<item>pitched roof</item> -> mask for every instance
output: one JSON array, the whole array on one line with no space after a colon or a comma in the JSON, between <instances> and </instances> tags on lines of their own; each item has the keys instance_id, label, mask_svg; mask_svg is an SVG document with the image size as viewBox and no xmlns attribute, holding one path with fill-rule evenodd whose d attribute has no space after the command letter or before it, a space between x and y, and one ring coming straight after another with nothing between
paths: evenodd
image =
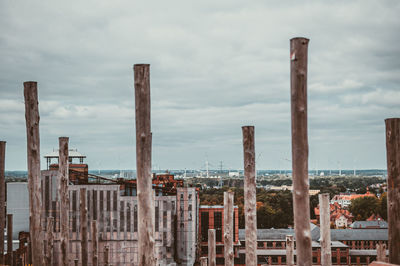
<instances>
[{"instance_id":1,"label":"pitched roof","mask_svg":"<svg viewBox=\"0 0 400 266\"><path fill-rule=\"evenodd\" d=\"M377 228L381 228L383 229L388 228L388 224L386 221L382 220L375 220L371 221L355 221L350 227L354 229L360 229Z\"/></svg>"},{"instance_id":2,"label":"pitched roof","mask_svg":"<svg viewBox=\"0 0 400 266\"><path fill-rule=\"evenodd\" d=\"M358 230L350 229L331 229L331 240L334 241L356 240L388 240L388 230L386 229L356 229Z\"/></svg>"}]
</instances>

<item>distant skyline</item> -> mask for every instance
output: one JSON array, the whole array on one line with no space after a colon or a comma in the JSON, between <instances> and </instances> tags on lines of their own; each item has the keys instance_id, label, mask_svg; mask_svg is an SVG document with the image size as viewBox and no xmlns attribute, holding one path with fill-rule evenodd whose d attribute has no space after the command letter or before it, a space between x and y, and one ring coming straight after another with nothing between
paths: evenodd
<instances>
[{"instance_id":1,"label":"distant skyline","mask_svg":"<svg viewBox=\"0 0 400 266\"><path fill-rule=\"evenodd\" d=\"M212 168L219 169L222 160L224 169L243 169L241 126L254 124L256 132L257 169L291 169L289 39L299 36L309 38L308 99L309 169L386 169L386 156L384 118L400 117L400 17L400 1L338 1L332 2L310 1L198 1L79 1L59 2L46 0L38 2L5 0L0 2L0 139L7 141L6 170L26 170L26 138L23 91L23 81L34 80L38 82L40 115L41 157L58 147L58 136L70 136L70 148L76 148L86 156L89 169L136 169L135 148L133 63L150 63L153 146L153 169L204 169L207 160ZM42 159L42 169L47 163Z\"/></svg>"}]
</instances>

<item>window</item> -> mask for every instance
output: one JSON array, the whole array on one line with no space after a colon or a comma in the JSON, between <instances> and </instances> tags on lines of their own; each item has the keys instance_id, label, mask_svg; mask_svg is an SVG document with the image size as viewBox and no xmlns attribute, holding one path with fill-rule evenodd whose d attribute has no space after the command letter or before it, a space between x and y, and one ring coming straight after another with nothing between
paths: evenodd
<instances>
[{"instance_id":1,"label":"window","mask_svg":"<svg viewBox=\"0 0 400 266\"><path fill-rule=\"evenodd\" d=\"M127 206L127 211L126 209L127 213L126 217L127 219L126 218L127 221L127 232L130 232L131 230L131 215L130 204L128 201Z\"/></svg>"},{"instance_id":2,"label":"window","mask_svg":"<svg viewBox=\"0 0 400 266\"><path fill-rule=\"evenodd\" d=\"M216 254L223 254L223 246L217 246L216 249Z\"/></svg>"},{"instance_id":3,"label":"window","mask_svg":"<svg viewBox=\"0 0 400 266\"><path fill-rule=\"evenodd\" d=\"M124 201L121 201L120 204L120 231L123 232L125 231L125 222L124 224L125 220L124 222L125 217L124 208Z\"/></svg>"},{"instance_id":4,"label":"window","mask_svg":"<svg viewBox=\"0 0 400 266\"><path fill-rule=\"evenodd\" d=\"M159 202L157 201L155 201L155 231L158 232L159 230Z\"/></svg>"},{"instance_id":5,"label":"window","mask_svg":"<svg viewBox=\"0 0 400 266\"><path fill-rule=\"evenodd\" d=\"M110 211L111 209L111 191L107 191L107 200L106 198L107 202L107 211Z\"/></svg>"},{"instance_id":6,"label":"window","mask_svg":"<svg viewBox=\"0 0 400 266\"><path fill-rule=\"evenodd\" d=\"M208 236L209 218L209 213L207 212L202 212L201 215L201 239L203 242L208 241Z\"/></svg>"},{"instance_id":7,"label":"window","mask_svg":"<svg viewBox=\"0 0 400 266\"><path fill-rule=\"evenodd\" d=\"M137 232L138 228L137 229L138 225L138 221L137 223L138 218L137 209L137 205L134 205L134 232Z\"/></svg>"},{"instance_id":8,"label":"window","mask_svg":"<svg viewBox=\"0 0 400 266\"><path fill-rule=\"evenodd\" d=\"M93 205L93 220L97 220L97 191L95 190L92 191L92 195L93 201L92 199Z\"/></svg>"},{"instance_id":9,"label":"window","mask_svg":"<svg viewBox=\"0 0 400 266\"><path fill-rule=\"evenodd\" d=\"M216 264L219 265L224 265L225 263L224 258L223 257L220 257L216 258Z\"/></svg>"},{"instance_id":10,"label":"window","mask_svg":"<svg viewBox=\"0 0 400 266\"><path fill-rule=\"evenodd\" d=\"M117 198L117 191L114 191L113 194L113 211L117 211L117 207L118 203Z\"/></svg>"},{"instance_id":11,"label":"window","mask_svg":"<svg viewBox=\"0 0 400 266\"><path fill-rule=\"evenodd\" d=\"M264 242L260 241L257 242L257 247L262 248L264 247Z\"/></svg>"},{"instance_id":12,"label":"window","mask_svg":"<svg viewBox=\"0 0 400 266\"><path fill-rule=\"evenodd\" d=\"M216 242L222 242L222 212L215 212L214 215L214 227L216 231Z\"/></svg>"}]
</instances>

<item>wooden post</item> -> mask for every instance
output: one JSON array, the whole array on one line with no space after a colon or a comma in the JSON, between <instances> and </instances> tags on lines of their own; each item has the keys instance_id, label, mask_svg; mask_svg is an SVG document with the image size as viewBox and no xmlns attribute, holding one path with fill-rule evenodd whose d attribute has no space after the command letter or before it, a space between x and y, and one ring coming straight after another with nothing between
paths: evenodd
<instances>
[{"instance_id":1,"label":"wooden post","mask_svg":"<svg viewBox=\"0 0 400 266\"><path fill-rule=\"evenodd\" d=\"M30 81L24 83L25 112L27 139L27 153L28 175L29 202L30 214L30 233L32 257L33 265L44 265L44 258L41 222L41 212L42 206L40 160L40 148L39 125L38 93L37 90L37 82Z\"/></svg>"},{"instance_id":2,"label":"wooden post","mask_svg":"<svg viewBox=\"0 0 400 266\"><path fill-rule=\"evenodd\" d=\"M4 141L0 141L0 264L4 264L4 237L5 219L5 215L6 211L5 206L5 184L6 186L5 179L5 162L6 142Z\"/></svg>"},{"instance_id":3,"label":"wooden post","mask_svg":"<svg viewBox=\"0 0 400 266\"><path fill-rule=\"evenodd\" d=\"M11 214L7 214L7 249L8 265L13 265L13 242L13 215Z\"/></svg>"},{"instance_id":4,"label":"wooden post","mask_svg":"<svg viewBox=\"0 0 400 266\"><path fill-rule=\"evenodd\" d=\"M293 186L293 198L294 220L296 239L297 265L312 265L312 250L311 243L310 220L308 169L308 146L307 123L307 52L309 39L304 38L292 38L290 42L291 78L291 116L292 146L292 164Z\"/></svg>"},{"instance_id":5,"label":"wooden post","mask_svg":"<svg viewBox=\"0 0 400 266\"><path fill-rule=\"evenodd\" d=\"M330 210L329 197L329 193L325 193L323 194L319 194L320 219L320 226L321 234L320 238L321 250L321 265L324 266L331 266L331 246L330 223Z\"/></svg>"},{"instance_id":6,"label":"wooden post","mask_svg":"<svg viewBox=\"0 0 400 266\"><path fill-rule=\"evenodd\" d=\"M105 246L104 249L104 255L103 253L104 257L104 264L105 266L109 266L109 246Z\"/></svg>"},{"instance_id":7,"label":"wooden post","mask_svg":"<svg viewBox=\"0 0 400 266\"><path fill-rule=\"evenodd\" d=\"M135 64L134 69L135 101L136 135L136 157L137 179L138 201L138 249L139 265L155 265L154 234L154 205L152 185L151 164L151 139L150 98L150 79L149 75L150 68L150 64Z\"/></svg>"},{"instance_id":8,"label":"wooden post","mask_svg":"<svg viewBox=\"0 0 400 266\"><path fill-rule=\"evenodd\" d=\"M87 229L88 221L87 213L86 194L86 188L80 188L80 224L81 244L81 259L82 265L88 265L88 227Z\"/></svg>"},{"instance_id":9,"label":"wooden post","mask_svg":"<svg viewBox=\"0 0 400 266\"><path fill-rule=\"evenodd\" d=\"M97 266L98 264L98 240L97 221L95 220L93 220L91 224L91 228L92 242L91 240L92 248L92 264L93 266Z\"/></svg>"},{"instance_id":10,"label":"wooden post","mask_svg":"<svg viewBox=\"0 0 400 266\"><path fill-rule=\"evenodd\" d=\"M255 162L255 149L254 130L254 126L242 126L243 143L244 165L244 192L245 204L244 208L245 216L245 239L246 245L245 249L246 255L246 265L251 266L257 266L257 257L256 253L257 249L257 228L256 205L256 180L255 173L256 175Z\"/></svg>"},{"instance_id":11,"label":"wooden post","mask_svg":"<svg viewBox=\"0 0 400 266\"><path fill-rule=\"evenodd\" d=\"M291 266L295 265L294 264L294 249L293 236L291 235L286 235L286 265Z\"/></svg>"},{"instance_id":12,"label":"wooden post","mask_svg":"<svg viewBox=\"0 0 400 266\"><path fill-rule=\"evenodd\" d=\"M215 235L216 233L215 229L208 229L208 262L209 266L216 266L216 239Z\"/></svg>"},{"instance_id":13,"label":"wooden post","mask_svg":"<svg viewBox=\"0 0 400 266\"><path fill-rule=\"evenodd\" d=\"M68 162L69 156L68 145L69 137L59 137L59 166L58 175L59 183L60 207L60 227L61 257L61 264L64 266L69 266L69 259L68 255L69 247L69 225L68 227L69 219L69 198L68 189L69 169Z\"/></svg>"},{"instance_id":14,"label":"wooden post","mask_svg":"<svg viewBox=\"0 0 400 266\"><path fill-rule=\"evenodd\" d=\"M200 266L207 266L207 257L201 257L200 260Z\"/></svg>"},{"instance_id":15,"label":"wooden post","mask_svg":"<svg viewBox=\"0 0 400 266\"><path fill-rule=\"evenodd\" d=\"M80 259L75 258L74 261L74 265L77 266L78 266L79 260Z\"/></svg>"},{"instance_id":16,"label":"wooden post","mask_svg":"<svg viewBox=\"0 0 400 266\"><path fill-rule=\"evenodd\" d=\"M378 244L376 245L377 255L377 261L382 262L386 262L386 245L382 243L383 244Z\"/></svg>"},{"instance_id":17,"label":"wooden post","mask_svg":"<svg viewBox=\"0 0 400 266\"><path fill-rule=\"evenodd\" d=\"M387 179L388 189L388 228L389 262L395 264L400 264L400 118L385 119L386 129L386 139L387 161L387 167L388 177Z\"/></svg>"},{"instance_id":18,"label":"wooden post","mask_svg":"<svg viewBox=\"0 0 400 266\"><path fill-rule=\"evenodd\" d=\"M53 251L54 243L54 237L53 232L54 222L54 218L52 217L48 217L47 220L47 228L46 232L47 248L46 265L51 266L53 265L53 255L54 249Z\"/></svg>"},{"instance_id":19,"label":"wooden post","mask_svg":"<svg viewBox=\"0 0 400 266\"><path fill-rule=\"evenodd\" d=\"M233 216L234 208L233 210L234 204L234 192L228 191L230 192L224 192L224 246L224 250L225 266L233 266L234 261L233 242Z\"/></svg>"}]
</instances>

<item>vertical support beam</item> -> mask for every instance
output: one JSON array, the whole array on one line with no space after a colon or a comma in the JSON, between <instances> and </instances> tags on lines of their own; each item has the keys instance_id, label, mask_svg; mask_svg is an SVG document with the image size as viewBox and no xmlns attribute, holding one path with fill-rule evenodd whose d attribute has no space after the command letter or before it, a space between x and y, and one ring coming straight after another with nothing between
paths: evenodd
<instances>
[{"instance_id":1,"label":"vertical support beam","mask_svg":"<svg viewBox=\"0 0 400 266\"><path fill-rule=\"evenodd\" d=\"M229 191L224 193L224 246L224 250L225 266L233 266L234 261L233 242L233 216L234 196L234 192Z\"/></svg>"},{"instance_id":2,"label":"vertical support beam","mask_svg":"<svg viewBox=\"0 0 400 266\"><path fill-rule=\"evenodd\" d=\"M246 265L251 266L257 266L257 257L256 253L257 249L257 228L256 205L256 183L255 154L255 149L254 126L242 126L243 142L244 166L244 192L245 204L244 208L245 216L245 237L246 245L245 249L246 253Z\"/></svg>"},{"instance_id":3,"label":"vertical support beam","mask_svg":"<svg viewBox=\"0 0 400 266\"><path fill-rule=\"evenodd\" d=\"M54 223L54 218L52 217L48 217L47 220L47 228L46 232L47 248L46 265L51 266L53 265L53 255L54 249L53 251L54 243L54 237L53 233Z\"/></svg>"},{"instance_id":4,"label":"vertical support beam","mask_svg":"<svg viewBox=\"0 0 400 266\"><path fill-rule=\"evenodd\" d=\"M388 188L388 232L389 258L389 262L395 264L400 264L400 118L385 119L386 131L386 139L387 161L387 168L388 176L387 180Z\"/></svg>"},{"instance_id":5,"label":"vertical support beam","mask_svg":"<svg viewBox=\"0 0 400 266\"><path fill-rule=\"evenodd\" d=\"M105 266L109 266L109 246L105 246L104 249L104 255L103 253L104 257L104 264Z\"/></svg>"},{"instance_id":6,"label":"vertical support beam","mask_svg":"<svg viewBox=\"0 0 400 266\"><path fill-rule=\"evenodd\" d=\"M200 266L207 266L207 257L201 257L200 260Z\"/></svg>"},{"instance_id":7,"label":"vertical support beam","mask_svg":"<svg viewBox=\"0 0 400 266\"><path fill-rule=\"evenodd\" d=\"M294 220L296 239L297 265L312 265L312 255L310 225L309 194L308 169L308 144L307 121L307 62L308 44L309 40L305 38L292 38L290 42L291 78L291 120L292 142L292 164L293 186L293 198Z\"/></svg>"},{"instance_id":8,"label":"vertical support beam","mask_svg":"<svg viewBox=\"0 0 400 266\"><path fill-rule=\"evenodd\" d=\"M59 183L60 207L60 226L61 258L61 264L64 266L69 266L68 250L69 252L69 198L68 189L69 169L68 162L69 154L68 147L69 137L59 137L59 166L58 175Z\"/></svg>"},{"instance_id":9,"label":"vertical support beam","mask_svg":"<svg viewBox=\"0 0 400 266\"><path fill-rule=\"evenodd\" d=\"M294 264L294 247L293 236L291 235L286 235L286 265L291 266L295 265Z\"/></svg>"},{"instance_id":10,"label":"vertical support beam","mask_svg":"<svg viewBox=\"0 0 400 266\"><path fill-rule=\"evenodd\" d=\"M87 206L86 202L87 194L87 189L85 188L80 188L80 224L81 244L81 259L82 265L88 265L88 230L87 225L88 227Z\"/></svg>"},{"instance_id":11,"label":"vertical support beam","mask_svg":"<svg viewBox=\"0 0 400 266\"><path fill-rule=\"evenodd\" d=\"M386 262L386 245L382 243L381 244L377 244L376 246L377 254L377 261L382 262Z\"/></svg>"},{"instance_id":12,"label":"vertical support beam","mask_svg":"<svg viewBox=\"0 0 400 266\"><path fill-rule=\"evenodd\" d=\"M208 265L211 266L216 266L216 233L215 229L208 229Z\"/></svg>"},{"instance_id":13,"label":"vertical support beam","mask_svg":"<svg viewBox=\"0 0 400 266\"><path fill-rule=\"evenodd\" d=\"M95 220L93 220L91 224L91 228L92 242L91 240L92 248L92 265L94 266L98 266L98 238L97 221Z\"/></svg>"},{"instance_id":14,"label":"vertical support beam","mask_svg":"<svg viewBox=\"0 0 400 266\"><path fill-rule=\"evenodd\" d=\"M11 214L7 214L7 249L8 265L13 265L13 247L12 243L13 239L12 237L13 233L13 215Z\"/></svg>"},{"instance_id":15,"label":"vertical support beam","mask_svg":"<svg viewBox=\"0 0 400 266\"><path fill-rule=\"evenodd\" d=\"M74 265L77 266L78 266L79 260L80 259L75 258L74 261Z\"/></svg>"},{"instance_id":16,"label":"vertical support beam","mask_svg":"<svg viewBox=\"0 0 400 266\"><path fill-rule=\"evenodd\" d=\"M42 233L41 224L41 211L42 207L41 194L41 184L40 161L40 147L39 124L38 94L37 87L37 82L32 81L24 82L25 114L27 138L27 153L28 175L29 202L30 212L30 233L32 257L32 261L34 265L44 265L44 260L43 243L41 233Z\"/></svg>"},{"instance_id":17,"label":"vertical support beam","mask_svg":"<svg viewBox=\"0 0 400 266\"><path fill-rule=\"evenodd\" d=\"M330 210L329 197L329 193L325 193L323 194L319 194L320 217L320 223L321 235L320 239L321 249L321 265L324 266L331 266L331 246L330 223Z\"/></svg>"},{"instance_id":18,"label":"vertical support beam","mask_svg":"<svg viewBox=\"0 0 400 266\"><path fill-rule=\"evenodd\" d=\"M155 257L154 242L154 205L152 185L151 164L151 138L150 97L150 64L135 64L134 69L135 101L136 135L136 157L137 179L138 201L138 249L139 265L155 265L156 261Z\"/></svg>"},{"instance_id":19,"label":"vertical support beam","mask_svg":"<svg viewBox=\"0 0 400 266\"><path fill-rule=\"evenodd\" d=\"M6 211L5 206L5 174L5 160L6 146L6 142L4 141L0 141L0 264L4 264L4 260L3 262L4 256L4 239L5 219L5 215Z\"/></svg>"}]
</instances>

